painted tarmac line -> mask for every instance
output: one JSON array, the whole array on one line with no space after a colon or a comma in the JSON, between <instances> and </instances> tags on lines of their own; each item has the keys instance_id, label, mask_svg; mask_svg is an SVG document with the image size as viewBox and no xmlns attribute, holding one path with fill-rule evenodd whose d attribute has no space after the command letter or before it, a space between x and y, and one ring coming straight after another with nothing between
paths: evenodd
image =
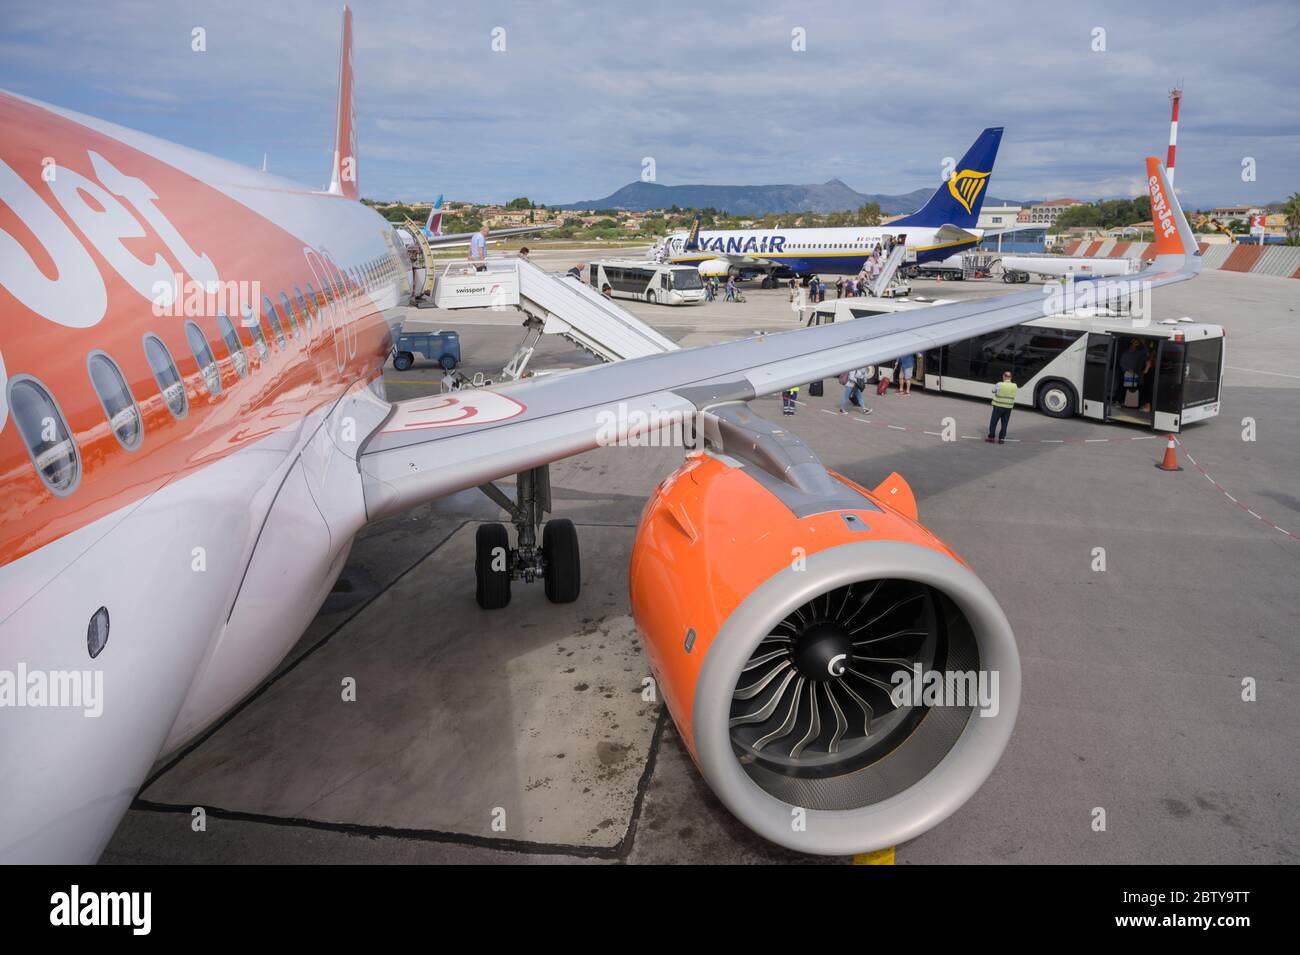
<instances>
[{"instance_id":1,"label":"painted tarmac line","mask_svg":"<svg viewBox=\"0 0 1300 955\"><path fill-rule=\"evenodd\" d=\"M1184 448L1184 455L1192 466L1198 471L1225 497L1240 509L1262 523L1280 532L1290 539L1300 541L1300 536L1288 530L1281 527L1252 509L1231 494L1201 466L1191 454L1186 451L1183 441L1176 437L1174 439L1178 447Z\"/></svg>"}]
</instances>

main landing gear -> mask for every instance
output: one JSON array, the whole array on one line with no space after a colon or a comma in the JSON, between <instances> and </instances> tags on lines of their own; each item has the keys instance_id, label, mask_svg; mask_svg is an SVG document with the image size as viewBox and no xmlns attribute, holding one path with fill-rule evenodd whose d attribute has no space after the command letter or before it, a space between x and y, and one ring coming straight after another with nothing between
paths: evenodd
<instances>
[{"instance_id":1,"label":"main landing gear","mask_svg":"<svg viewBox=\"0 0 1300 955\"><path fill-rule=\"evenodd\" d=\"M547 599L554 603L570 603L577 599L581 586L580 554L576 528L568 518L543 521L543 515L551 511L549 468L544 465L518 474L514 501L492 483L481 485L479 489L506 511L515 526L518 546L510 548L507 528L501 523L482 524L477 530L475 558L476 600L483 609L500 609L509 604L512 579L530 583L541 577ZM538 529L542 540L538 546Z\"/></svg>"}]
</instances>

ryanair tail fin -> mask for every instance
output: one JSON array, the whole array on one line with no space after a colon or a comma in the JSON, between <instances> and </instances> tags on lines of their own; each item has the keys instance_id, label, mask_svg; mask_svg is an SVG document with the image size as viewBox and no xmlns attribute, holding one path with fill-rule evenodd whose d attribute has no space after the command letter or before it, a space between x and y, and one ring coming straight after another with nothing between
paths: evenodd
<instances>
[{"instance_id":1,"label":"ryanair tail fin","mask_svg":"<svg viewBox=\"0 0 1300 955\"><path fill-rule=\"evenodd\" d=\"M333 154L333 165L329 193L353 199L360 198L357 176L355 104L353 94L352 36L352 16L350 8L345 5L343 9L335 139Z\"/></svg>"},{"instance_id":2,"label":"ryanair tail fin","mask_svg":"<svg viewBox=\"0 0 1300 955\"><path fill-rule=\"evenodd\" d=\"M686 238L683 251L692 251L698 249L698 242L701 225L700 217L697 215Z\"/></svg>"},{"instance_id":3,"label":"ryanair tail fin","mask_svg":"<svg viewBox=\"0 0 1300 955\"><path fill-rule=\"evenodd\" d=\"M975 227L988 186L1003 131L1001 127L985 129L963 157L952 174L938 189L923 208L910 216L891 222L891 226L904 226L937 227L948 224L967 229Z\"/></svg>"},{"instance_id":4,"label":"ryanair tail fin","mask_svg":"<svg viewBox=\"0 0 1300 955\"><path fill-rule=\"evenodd\" d=\"M432 237L439 237L442 233L441 224L443 212L443 195L439 194L432 207L425 227Z\"/></svg>"}]
</instances>

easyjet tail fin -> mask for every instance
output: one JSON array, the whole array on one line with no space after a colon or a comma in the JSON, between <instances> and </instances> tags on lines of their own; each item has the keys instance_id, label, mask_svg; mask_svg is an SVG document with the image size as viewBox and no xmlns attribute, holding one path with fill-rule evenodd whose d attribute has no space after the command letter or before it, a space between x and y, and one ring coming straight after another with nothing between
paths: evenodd
<instances>
[{"instance_id":1,"label":"easyjet tail fin","mask_svg":"<svg viewBox=\"0 0 1300 955\"><path fill-rule=\"evenodd\" d=\"M329 193L353 199L359 198L357 171L355 105L353 91L352 36L352 16L350 8L345 5L343 11L336 122L336 130L333 153L333 165Z\"/></svg>"},{"instance_id":2,"label":"easyjet tail fin","mask_svg":"<svg viewBox=\"0 0 1300 955\"><path fill-rule=\"evenodd\" d=\"M1147 179L1155 238L1155 267L1159 270L1174 270L1196 274L1201 270L1201 254L1195 235L1187 221L1177 197L1158 158L1146 157Z\"/></svg>"}]
</instances>

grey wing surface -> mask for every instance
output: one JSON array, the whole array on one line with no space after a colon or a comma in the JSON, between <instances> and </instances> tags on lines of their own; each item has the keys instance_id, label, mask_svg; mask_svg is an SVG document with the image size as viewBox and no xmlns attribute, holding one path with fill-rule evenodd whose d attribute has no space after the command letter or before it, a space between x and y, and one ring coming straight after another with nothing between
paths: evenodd
<instances>
[{"instance_id":1,"label":"grey wing surface","mask_svg":"<svg viewBox=\"0 0 1300 955\"><path fill-rule=\"evenodd\" d=\"M1027 291L982 300L943 305L680 350L484 389L469 390L396 403L386 422L368 437L359 457L369 518L378 519L441 496L665 426L720 404L743 401L839 374L843 371L996 331L1050 314L1042 291ZM1152 288L1192 278L1201 270L1195 238L1173 199L1180 253L1160 255L1144 272L1108 284L1138 296ZM1163 195L1174 196L1160 172Z\"/></svg>"},{"instance_id":2,"label":"grey wing surface","mask_svg":"<svg viewBox=\"0 0 1300 955\"><path fill-rule=\"evenodd\" d=\"M467 245L476 232L451 233L426 239L431 248L441 248ZM489 242L503 237L530 234L543 232L558 227L552 224L532 226L512 227L491 230L488 238Z\"/></svg>"}]
</instances>

